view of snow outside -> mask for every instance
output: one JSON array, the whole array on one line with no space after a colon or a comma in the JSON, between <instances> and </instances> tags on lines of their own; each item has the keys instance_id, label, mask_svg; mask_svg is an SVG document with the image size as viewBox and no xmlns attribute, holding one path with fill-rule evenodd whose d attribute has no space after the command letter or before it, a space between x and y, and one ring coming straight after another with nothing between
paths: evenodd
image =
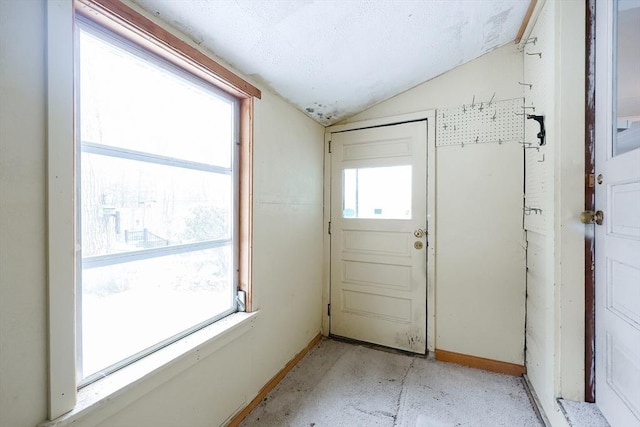
<instances>
[{"instance_id":1,"label":"view of snow outside","mask_svg":"<svg viewBox=\"0 0 640 427\"><path fill-rule=\"evenodd\" d=\"M390 219L412 219L411 205L412 197L412 165L403 165L401 166L349 169L343 170L343 218L350 218L371 219L375 218Z\"/></svg>"},{"instance_id":2,"label":"view of snow outside","mask_svg":"<svg viewBox=\"0 0 640 427\"><path fill-rule=\"evenodd\" d=\"M83 267L81 281L82 291L78 298L80 310L82 374L85 378L233 308L234 288L233 222L234 184L231 171L233 159L234 104L198 83L168 71L163 67L126 51L103 36L97 37L89 30L81 29L80 36L79 102L79 132L82 153L80 157L80 214L82 259L117 254L122 258L106 265ZM204 171L170 163L172 159L218 167L215 171ZM146 255L150 250L169 247L185 244L183 253ZM188 244L219 240L219 247L194 250ZM169 159L168 165L143 160L145 153ZM97 144L114 150L110 152L89 152L86 147ZM131 150L142 157L126 158ZM127 260L127 254L146 254Z\"/></svg>"}]
</instances>

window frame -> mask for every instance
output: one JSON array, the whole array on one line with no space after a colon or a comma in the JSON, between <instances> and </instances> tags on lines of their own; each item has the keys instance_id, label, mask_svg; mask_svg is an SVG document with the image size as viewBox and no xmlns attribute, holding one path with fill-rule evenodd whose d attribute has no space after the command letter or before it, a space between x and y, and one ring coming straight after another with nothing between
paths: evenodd
<instances>
[{"instance_id":1,"label":"window frame","mask_svg":"<svg viewBox=\"0 0 640 427\"><path fill-rule=\"evenodd\" d=\"M214 61L197 49L137 11L117 0L48 0L47 4L47 73L48 219L49 369L49 419L53 420L77 408L78 392L76 365L76 285L75 280L79 250L76 240L76 165L75 93L75 61L77 57L76 28L76 15L107 29L136 46L153 53L188 73L208 82L239 100L239 158L237 164L239 179L237 191L238 215L233 219L237 222L238 260L238 288L246 293L245 311L252 313L251 283L252 209L252 180L253 98L261 98L260 90ZM214 323L212 330L218 334L237 328L242 320L222 320ZM190 351L179 341L168 347L175 347L171 352L173 360L181 354L179 348Z\"/></svg>"},{"instance_id":2,"label":"window frame","mask_svg":"<svg viewBox=\"0 0 640 427\"><path fill-rule=\"evenodd\" d=\"M82 276L86 269L105 267L166 256L230 246L232 251L232 260L231 271L238 271L238 191L239 122L239 99L205 81L128 41L82 16L75 16L76 40L79 46L79 37L80 32L96 38L164 72L229 102L232 108L231 163L229 167L211 165L150 152L141 152L124 147L107 145L81 139L81 115L76 107L76 176L81 177L82 154L89 154L134 161L166 167L178 167L189 170L230 176L233 184L232 207L232 232L228 238L173 245L164 247L88 256L77 257L76 295L83 295L82 286ZM82 298L78 297L76 301L76 348L77 352L76 367L79 389L136 361L238 310L235 300L232 307L202 322L192 325L187 329L157 342L147 349L131 354L127 357L92 374L88 375L84 372L82 363L83 357L82 323L83 319ZM82 179L76 179L77 208L76 223L77 245L82 249ZM76 106L81 106L80 90L81 86L80 73L77 67L76 76ZM237 274L233 274L233 288L237 291L238 285ZM82 59L78 54L75 66L80 67Z\"/></svg>"}]
</instances>

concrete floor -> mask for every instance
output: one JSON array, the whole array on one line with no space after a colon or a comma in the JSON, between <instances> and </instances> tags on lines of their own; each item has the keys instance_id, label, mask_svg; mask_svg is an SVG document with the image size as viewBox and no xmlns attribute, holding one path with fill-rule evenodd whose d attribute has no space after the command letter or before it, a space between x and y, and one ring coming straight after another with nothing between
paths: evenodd
<instances>
[{"instance_id":1,"label":"concrete floor","mask_svg":"<svg viewBox=\"0 0 640 427\"><path fill-rule=\"evenodd\" d=\"M609 427L609 424L599 410L595 403L579 402L561 399L559 399L558 403L570 426L575 427Z\"/></svg>"},{"instance_id":2,"label":"concrete floor","mask_svg":"<svg viewBox=\"0 0 640 427\"><path fill-rule=\"evenodd\" d=\"M323 338L307 355L265 398L242 423L241 426L302 426L313 427L332 426L403 426L410 427L487 426L541 426L524 388L522 379L413 356Z\"/></svg>"}]
</instances>

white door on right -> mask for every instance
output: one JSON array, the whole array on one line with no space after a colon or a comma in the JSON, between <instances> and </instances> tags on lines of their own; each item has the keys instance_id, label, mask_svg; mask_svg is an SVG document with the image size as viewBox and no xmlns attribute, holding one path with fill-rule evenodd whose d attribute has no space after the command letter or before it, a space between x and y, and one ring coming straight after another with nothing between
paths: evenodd
<instances>
[{"instance_id":1,"label":"white door on right","mask_svg":"<svg viewBox=\"0 0 640 427\"><path fill-rule=\"evenodd\" d=\"M595 226L596 258L596 404L613 427L640 426L640 0L596 1L596 157L595 162L597 179L596 192L596 208L604 213L602 224Z\"/></svg>"}]
</instances>

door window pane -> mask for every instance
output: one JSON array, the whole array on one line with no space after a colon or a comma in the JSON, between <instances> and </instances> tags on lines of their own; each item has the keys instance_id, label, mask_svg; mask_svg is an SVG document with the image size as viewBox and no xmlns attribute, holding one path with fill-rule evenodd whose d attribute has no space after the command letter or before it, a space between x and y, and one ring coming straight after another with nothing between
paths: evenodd
<instances>
[{"instance_id":1,"label":"door window pane","mask_svg":"<svg viewBox=\"0 0 640 427\"><path fill-rule=\"evenodd\" d=\"M615 65L616 75L614 81L616 86L614 93L616 94L615 105L616 114L614 120L613 156L640 148L640 57L638 53L640 49L640 5L637 0L619 0L617 3Z\"/></svg>"},{"instance_id":2,"label":"door window pane","mask_svg":"<svg viewBox=\"0 0 640 427\"><path fill-rule=\"evenodd\" d=\"M350 169L343 170L343 218L369 218L392 219L411 219L412 181L412 166L407 164L402 166Z\"/></svg>"}]
</instances>

